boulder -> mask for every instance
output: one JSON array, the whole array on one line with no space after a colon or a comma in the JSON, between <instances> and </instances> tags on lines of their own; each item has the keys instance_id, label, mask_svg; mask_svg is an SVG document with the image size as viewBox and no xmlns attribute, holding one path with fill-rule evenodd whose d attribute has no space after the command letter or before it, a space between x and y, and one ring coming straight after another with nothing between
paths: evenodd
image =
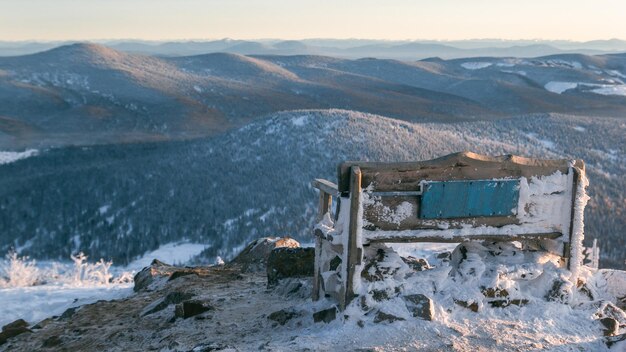
<instances>
[{"instance_id":1,"label":"boulder","mask_svg":"<svg viewBox=\"0 0 626 352\"><path fill-rule=\"evenodd\" d=\"M477 302L469 302L461 300L454 299L454 303L462 307L467 308L474 312L478 312L479 308L479 306Z\"/></svg>"},{"instance_id":2,"label":"boulder","mask_svg":"<svg viewBox=\"0 0 626 352\"><path fill-rule=\"evenodd\" d=\"M214 309L214 307L207 303L197 300L189 300L183 302L176 305L175 310L175 316L186 319Z\"/></svg>"},{"instance_id":3,"label":"boulder","mask_svg":"<svg viewBox=\"0 0 626 352\"><path fill-rule=\"evenodd\" d=\"M268 317L268 319L276 322L281 325L285 325L288 321L297 316L297 313L293 311L284 309L271 313Z\"/></svg>"},{"instance_id":4,"label":"boulder","mask_svg":"<svg viewBox=\"0 0 626 352\"><path fill-rule=\"evenodd\" d=\"M429 264L425 259L421 258L416 258L412 256L407 256L409 257L402 257L402 260L411 268L415 271L422 271L426 270L431 269L430 265Z\"/></svg>"},{"instance_id":5,"label":"boulder","mask_svg":"<svg viewBox=\"0 0 626 352\"><path fill-rule=\"evenodd\" d=\"M155 313L160 311L164 309L168 306L172 304L178 304L193 297L193 294L189 293L175 291L170 293L164 297L152 303L145 307L141 315L143 316Z\"/></svg>"},{"instance_id":6,"label":"boulder","mask_svg":"<svg viewBox=\"0 0 626 352\"><path fill-rule=\"evenodd\" d=\"M256 272L266 270L267 261L273 249L286 247L289 248L296 248L300 247L299 242L289 237L267 237L263 238L260 238L250 243L232 260L225 267L237 267L243 272Z\"/></svg>"},{"instance_id":7,"label":"boulder","mask_svg":"<svg viewBox=\"0 0 626 352\"><path fill-rule=\"evenodd\" d=\"M298 248L280 247L271 251L267 261L267 272L268 286L273 286L277 284L280 279L295 277L306 277L313 276L314 272L315 252L314 248Z\"/></svg>"},{"instance_id":8,"label":"boulder","mask_svg":"<svg viewBox=\"0 0 626 352\"><path fill-rule=\"evenodd\" d=\"M507 307L511 305L523 306L527 304L529 301L528 299L498 299L489 301L488 302L492 307L497 308L503 308Z\"/></svg>"},{"instance_id":9,"label":"boulder","mask_svg":"<svg viewBox=\"0 0 626 352\"><path fill-rule=\"evenodd\" d=\"M432 321L434 317L434 304L430 298L422 294L414 294L408 295L402 297L405 302L407 308L413 315L413 317L417 317L426 320Z\"/></svg>"},{"instance_id":10,"label":"boulder","mask_svg":"<svg viewBox=\"0 0 626 352\"><path fill-rule=\"evenodd\" d=\"M404 318L395 316L391 314L386 313L382 311L378 311L374 319L374 323L378 323L385 322L391 323L395 321L402 321L406 320Z\"/></svg>"},{"instance_id":11,"label":"boulder","mask_svg":"<svg viewBox=\"0 0 626 352\"><path fill-rule=\"evenodd\" d=\"M154 282L155 278L164 277L168 277L175 271L174 266L164 263L154 258L150 266L144 268L134 276L134 286L133 290L137 292L147 288L151 284Z\"/></svg>"},{"instance_id":12,"label":"boulder","mask_svg":"<svg viewBox=\"0 0 626 352\"><path fill-rule=\"evenodd\" d=\"M63 342L61 338L58 336L54 335L50 337L43 341L42 346L42 347L47 348L51 348L56 347L62 344Z\"/></svg>"},{"instance_id":13,"label":"boulder","mask_svg":"<svg viewBox=\"0 0 626 352\"><path fill-rule=\"evenodd\" d=\"M329 323L334 320L336 319L337 309L336 307L332 307L321 311L315 312L313 315L314 322L320 322Z\"/></svg>"},{"instance_id":14,"label":"boulder","mask_svg":"<svg viewBox=\"0 0 626 352\"><path fill-rule=\"evenodd\" d=\"M601 324L605 327L604 332L604 336L616 336L619 331L619 324L617 320L613 318L607 318L609 317L600 319Z\"/></svg>"},{"instance_id":15,"label":"boulder","mask_svg":"<svg viewBox=\"0 0 626 352\"><path fill-rule=\"evenodd\" d=\"M2 327L2 331L0 333L0 345L4 344L8 339L19 335L23 333L32 332L28 327L28 323L22 319L19 319Z\"/></svg>"},{"instance_id":16,"label":"boulder","mask_svg":"<svg viewBox=\"0 0 626 352\"><path fill-rule=\"evenodd\" d=\"M150 266L143 269L134 276L134 291L137 292L143 290L150 289L150 286L156 283L156 282L165 283L187 275L197 275L199 276L206 275L211 268L207 267L179 267L167 264L156 259L154 259Z\"/></svg>"},{"instance_id":17,"label":"boulder","mask_svg":"<svg viewBox=\"0 0 626 352\"><path fill-rule=\"evenodd\" d=\"M572 285L570 282L563 279L556 279L553 283L552 287L547 293L544 298L548 301L553 301L562 303L566 303L570 301Z\"/></svg>"}]
</instances>

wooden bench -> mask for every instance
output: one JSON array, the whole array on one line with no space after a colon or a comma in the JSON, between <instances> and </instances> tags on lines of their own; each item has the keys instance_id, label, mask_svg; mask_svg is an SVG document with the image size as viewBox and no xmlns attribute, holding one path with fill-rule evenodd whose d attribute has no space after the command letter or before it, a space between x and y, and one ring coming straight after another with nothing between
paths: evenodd
<instances>
[{"instance_id":1,"label":"wooden bench","mask_svg":"<svg viewBox=\"0 0 626 352\"><path fill-rule=\"evenodd\" d=\"M561 256L563 265L572 271L573 281L581 263L582 219L586 198L585 190L586 182L583 160L550 160L532 159L509 155L492 157L463 152L428 161L400 163L346 162L340 164L338 170L338 185L326 180L316 179L311 184L320 191L318 223L314 230L316 242L313 299L318 300L322 295L334 299L342 310L355 297L354 286L359 279L364 245L377 242L391 243L400 242L530 241L541 248ZM331 216L333 196L337 199L336 216Z\"/></svg>"}]
</instances>

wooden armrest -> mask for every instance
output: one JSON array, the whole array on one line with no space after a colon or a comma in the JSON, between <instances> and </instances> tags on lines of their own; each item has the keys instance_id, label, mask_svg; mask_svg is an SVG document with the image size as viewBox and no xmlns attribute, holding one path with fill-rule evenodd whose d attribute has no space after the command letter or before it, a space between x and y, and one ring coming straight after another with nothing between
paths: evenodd
<instances>
[{"instance_id":1,"label":"wooden armrest","mask_svg":"<svg viewBox=\"0 0 626 352\"><path fill-rule=\"evenodd\" d=\"M319 189L320 191L336 197L339 196L338 188L336 184L324 179L316 179L310 183L315 188Z\"/></svg>"}]
</instances>

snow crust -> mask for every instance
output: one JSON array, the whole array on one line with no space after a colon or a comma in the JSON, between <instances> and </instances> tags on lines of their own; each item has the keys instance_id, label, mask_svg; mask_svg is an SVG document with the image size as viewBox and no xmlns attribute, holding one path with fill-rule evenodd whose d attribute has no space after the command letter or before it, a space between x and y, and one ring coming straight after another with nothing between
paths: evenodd
<instances>
[{"instance_id":1,"label":"snow crust","mask_svg":"<svg viewBox=\"0 0 626 352\"><path fill-rule=\"evenodd\" d=\"M11 163L21 159L25 159L26 158L37 155L39 153L38 150L32 149L31 149L20 152L0 151L0 165L5 164Z\"/></svg>"},{"instance_id":2,"label":"snow crust","mask_svg":"<svg viewBox=\"0 0 626 352\"><path fill-rule=\"evenodd\" d=\"M461 64L462 67L469 70L474 70L483 69L492 66L492 63L488 62L466 62Z\"/></svg>"},{"instance_id":3,"label":"snow crust","mask_svg":"<svg viewBox=\"0 0 626 352\"><path fill-rule=\"evenodd\" d=\"M604 87L592 89L591 92L598 94L605 95L613 95L626 96L626 85L605 85Z\"/></svg>"},{"instance_id":4,"label":"snow crust","mask_svg":"<svg viewBox=\"0 0 626 352\"><path fill-rule=\"evenodd\" d=\"M151 252L146 253L140 258L133 261L126 266L126 270L139 270L149 265L155 259L156 259L169 264L184 264L199 254L209 246L205 244L191 243L168 243Z\"/></svg>"},{"instance_id":5,"label":"snow crust","mask_svg":"<svg viewBox=\"0 0 626 352\"><path fill-rule=\"evenodd\" d=\"M551 81L547 83L546 83L544 87L545 89L549 91L557 94L561 94L566 91L572 89L574 89L578 87L578 83L574 82L565 82L555 81Z\"/></svg>"},{"instance_id":6,"label":"snow crust","mask_svg":"<svg viewBox=\"0 0 626 352\"><path fill-rule=\"evenodd\" d=\"M109 286L84 286L60 285L56 284L37 286L0 289L0 327L20 318L30 323L36 323L48 317L61 314L67 309L102 300L120 299L132 295L132 282L122 284L113 284Z\"/></svg>"}]
</instances>

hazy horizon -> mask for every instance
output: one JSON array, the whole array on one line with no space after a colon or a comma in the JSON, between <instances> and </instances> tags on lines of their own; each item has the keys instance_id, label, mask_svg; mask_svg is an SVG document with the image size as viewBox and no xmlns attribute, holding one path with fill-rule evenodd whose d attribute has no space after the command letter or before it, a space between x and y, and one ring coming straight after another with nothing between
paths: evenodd
<instances>
[{"instance_id":1,"label":"hazy horizon","mask_svg":"<svg viewBox=\"0 0 626 352\"><path fill-rule=\"evenodd\" d=\"M264 37L254 38L222 37L211 37L156 39L148 39L136 37L131 37L121 38L77 38L55 39L29 39L7 40L0 38L0 42L9 43L13 42L18 43L33 42L46 43L69 42L116 42L131 41L161 43L168 42L192 42L215 41L225 40L240 41L274 42L279 41L360 41L383 42L438 42L443 43L466 42L526 42L530 43L555 42L584 43L599 41L626 41L626 37L622 38L613 37L609 38L598 38L587 40L553 39L535 38L505 39L507 38L486 38L444 39L418 38L411 39L371 38L346 37L342 38L338 37L312 37L294 38L290 39L286 38L268 38Z\"/></svg>"},{"instance_id":2,"label":"hazy horizon","mask_svg":"<svg viewBox=\"0 0 626 352\"><path fill-rule=\"evenodd\" d=\"M496 3L485 0L464 1L444 0L436 2L392 0L382 3L371 0L361 1L357 4L349 1L319 2L308 0L296 2L284 0L252 1L234 0L227 1L217 0L211 1L189 0L183 2L170 0L96 0L85 2L70 0L47 1L43 0L20 1L6 0L0 6L0 41L47 41L154 40L162 41L205 40L212 38L236 38L244 40L257 40L261 38L279 38L287 40L296 40L304 38L321 38L385 40L430 40L447 41L470 40L474 38L493 38L495 33L504 40L546 40L587 41L608 38L626 38L626 28L622 16L626 11L626 4L607 0L590 1L576 0L571 1L557 0L548 2L536 0L526 1L503 0Z\"/></svg>"}]
</instances>

